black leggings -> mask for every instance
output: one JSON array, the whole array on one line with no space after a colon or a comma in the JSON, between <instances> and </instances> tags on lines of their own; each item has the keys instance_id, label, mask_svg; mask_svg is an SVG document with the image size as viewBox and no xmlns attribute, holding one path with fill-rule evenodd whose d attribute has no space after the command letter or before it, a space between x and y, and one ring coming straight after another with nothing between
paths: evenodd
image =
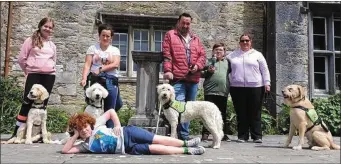
<instances>
[{"instance_id":1,"label":"black leggings","mask_svg":"<svg viewBox=\"0 0 341 164\"><path fill-rule=\"evenodd\" d=\"M33 73L29 73L31 74L28 74L25 85L25 89L23 97L23 102L19 113L17 117L16 116L17 121L25 123L26 122L29 111L31 108L33 101L29 99L28 99L27 95L28 95L31 89L34 84L40 84L44 86L50 95L55 81L55 75L45 74ZM47 98L44 102L44 107L45 109L48 102L48 100Z\"/></svg>"},{"instance_id":2,"label":"black leggings","mask_svg":"<svg viewBox=\"0 0 341 164\"><path fill-rule=\"evenodd\" d=\"M248 140L249 138L249 131L251 134L251 138L254 139L261 139L262 137L261 122L261 113L262 105L265 89L264 87L230 87L230 92L237 117L238 139Z\"/></svg>"},{"instance_id":3,"label":"black leggings","mask_svg":"<svg viewBox=\"0 0 341 164\"><path fill-rule=\"evenodd\" d=\"M214 103L219 109L221 113L224 125L223 126L224 135L225 134L227 134L227 126L226 122L227 112L227 97L216 95L205 95L204 98L205 101L208 101ZM202 131L202 135L207 134L207 135L211 133L203 126Z\"/></svg>"}]
</instances>

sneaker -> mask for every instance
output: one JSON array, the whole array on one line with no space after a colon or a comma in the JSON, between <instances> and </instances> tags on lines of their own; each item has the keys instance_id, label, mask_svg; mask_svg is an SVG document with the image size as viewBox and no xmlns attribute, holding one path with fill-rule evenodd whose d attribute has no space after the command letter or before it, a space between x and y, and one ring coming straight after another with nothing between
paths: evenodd
<instances>
[{"instance_id":1,"label":"sneaker","mask_svg":"<svg viewBox=\"0 0 341 164\"><path fill-rule=\"evenodd\" d=\"M208 142L208 136L210 135L206 134L203 134L201 140L201 141L206 142Z\"/></svg>"},{"instance_id":2,"label":"sneaker","mask_svg":"<svg viewBox=\"0 0 341 164\"><path fill-rule=\"evenodd\" d=\"M245 143L247 141L243 139L238 139L237 142L240 143Z\"/></svg>"},{"instance_id":3,"label":"sneaker","mask_svg":"<svg viewBox=\"0 0 341 164\"><path fill-rule=\"evenodd\" d=\"M262 143L262 139L254 139L253 142L256 143Z\"/></svg>"},{"instance_id":4,"label":"sneaker","mask_svg":"<svg viewBox=\"0 0 341 164\"><path fill-rule=\"evenodd\" d=\"M205 148L201 146L197 146L199 147L189 147L188 150L188 154L193 155L200 155L204 153L205 152Z\"/></svg>"},{"instance_id":5,"label":"sneaker","mask_svg":"<svg viewBox=\"0 0 341 164\"><path fill-rule=\"evenodd\" d=\"M198 137L192 139L190 140L184 142L186 142L186 146L189 147L197 147L201 141L202 140Z\"/></svg>"},{"instance_id":6,"label":"sneaker","mask_svg":"<svg viewBox=\"0 0 341 164\"><path fill-rule=\"evenodd\" d=\"M225 136L222 138L222 141L230 142L231 141L229 137L227 135L223 135Z\"/></svg>"}]
</instances>

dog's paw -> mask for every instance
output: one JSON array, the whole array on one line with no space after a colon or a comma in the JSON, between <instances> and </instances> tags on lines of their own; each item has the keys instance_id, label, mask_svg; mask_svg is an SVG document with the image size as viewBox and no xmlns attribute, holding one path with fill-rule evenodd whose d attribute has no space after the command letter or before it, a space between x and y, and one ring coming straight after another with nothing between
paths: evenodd
<instances>
[{"instance_id":1,"label":"dog's paw","mask_svg":"<svg viewBox=\"0 0 341 164\"><path fill-rule=\"evenodd\" d=\"M21 144L21 140L19 139L15 139L14 142L16 144Z\"/></svg>"},{"instance_id":2,"label":"dog's paw","mask_svg":"<svg viewBox=\"0 0 341 164\"><path fill-rule=\"evenodd\" d=\"M43 139L43 143L48 144L51 142L49 139Z\"/></svg>"},{"instance_id":3,"label":"dog's paw","mask_svg":"<svg viewBox=\"0 0 341 164\"><path fill-rule=\"evenodd\" d=\"M219 149L220 147L220 145L216 145L211 148L215 149Z\"/></svg>"},{"instance_id":4,"label":"dog's paw","mask_svg":"<svg viewBox=\"0 0 341 164\"><path fill-rule=\"evenodd\" d=\"M291 143L286 143L282 146L285 148L288 148L290 144Z\"/></svg>"},{"instance_id":5,"label":"dog's paw","mask_svg":"<svg viewBox=\"0 0 341 164\"><path fill-rule=\"evenodd\" d=\"M25 144L32 144L34 143L30 140L26 139Z\"/></svg>"},{"instance_id":6,"label":"dog's paw","mask_svg":"<svg viewBox=\"0 0 341 164\"><path fill-rule=\"evenodd\" d=\"M302 148L302 146L295 146L291 149L296 150L301 150Z\"/></svg>"}]
</instances>

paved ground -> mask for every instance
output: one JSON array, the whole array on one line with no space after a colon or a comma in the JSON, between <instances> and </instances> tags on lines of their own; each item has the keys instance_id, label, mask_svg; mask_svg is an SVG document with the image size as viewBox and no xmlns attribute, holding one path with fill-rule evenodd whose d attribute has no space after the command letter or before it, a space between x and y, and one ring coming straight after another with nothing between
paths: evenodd
<instances>
[{"instance_id":1,"label":"paved ground","mask_svg":"<svg viewBox=\"0 0 341 164\"><path fill-rule=\"evenodd\" d=\"M205 154L197 156L185 155L160 155L140 156L124 155L102 154L81 154L69 155L61 154L60 152L62 145L43 144L23 145L25 144L17 145L13 144L1 145L1 163L57 163L61 164L68 163L340 163L340 150L321 151L319 152L310 150L306 148L300 151L285 148L281 148L287 136L263 136L263 144L256 144L251 142L247 143L237 143L233 140L232 142L223 142L222 147L218 150L207 148ZM335 137L336 144L340 144L340 137ZM297 137L294 137L293 144L297 143ZM201 143L201 145L206 146L211 143ZM7 138L9 135L2 135L1 138ZM230 138L236 139L235 135Z\"/></svg>"}]
</instances>

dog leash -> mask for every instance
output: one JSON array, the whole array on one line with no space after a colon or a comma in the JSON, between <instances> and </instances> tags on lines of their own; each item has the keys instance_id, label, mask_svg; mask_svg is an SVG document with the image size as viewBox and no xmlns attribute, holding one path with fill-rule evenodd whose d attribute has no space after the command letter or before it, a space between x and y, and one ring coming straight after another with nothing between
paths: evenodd
<instances>
[{"instance_id":1,"label":"dog leash","mask_svg":"<svg viewBox=\"0 0 341 164\"><path fill-rule=\"evenodd\" d=\"M158 130L160 117L161 113L161 109L162 107L160 101L159 102L159 108L157 122L156 130L155 134L157 134Z\"/></svg>"},{"instance_id":2,"label":"dog leash","mask_svg":"<svg viewBox=\"0 0 341 164\"><path fill-rule=\"evenodd\" d=\"M264 104L268 104L270 102L267 100L270 100L274 102L278 107L282 107L284 105L281 105L277 104L275 99L274 96L276 97L276 96L280 97L284 97L283 96L276 93L269 91L271 92L266 92L265 95L264 100Z\"/></svg>"}]
</instances>

